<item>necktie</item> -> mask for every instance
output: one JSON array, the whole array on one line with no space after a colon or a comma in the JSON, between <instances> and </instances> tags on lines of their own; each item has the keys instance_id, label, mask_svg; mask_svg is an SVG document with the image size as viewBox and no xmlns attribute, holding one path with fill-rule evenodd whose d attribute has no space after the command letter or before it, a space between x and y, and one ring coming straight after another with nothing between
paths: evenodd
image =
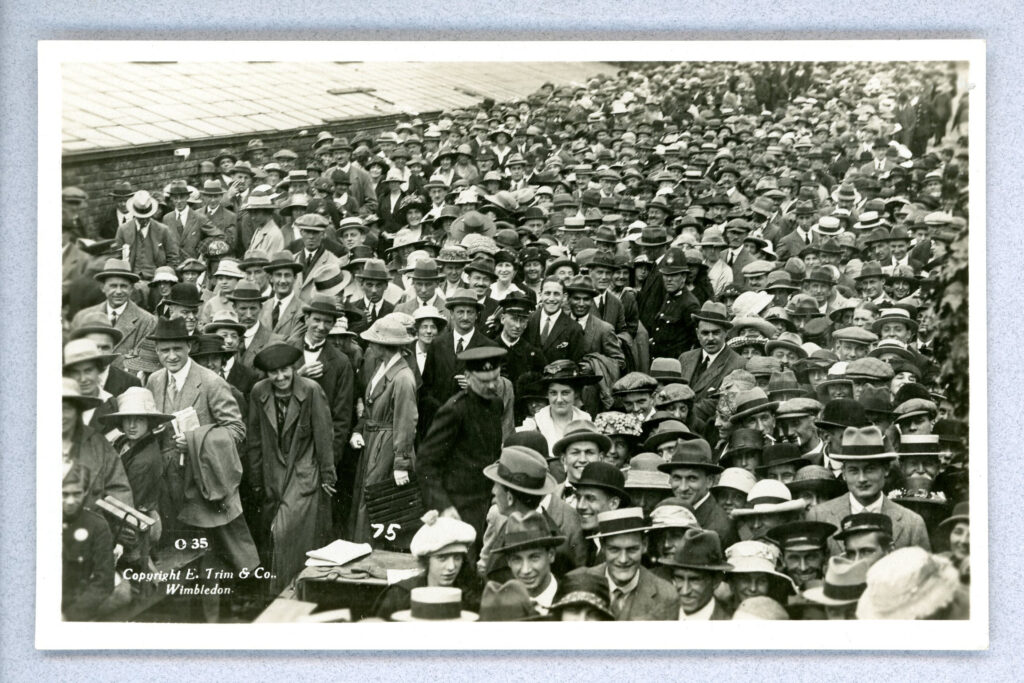
<instances>
[{"instance_id":1,"label":"necktie","mask_svg":"<svg viewBox=\"0 0 1024 683\"><path fill-rule=\"evenodd\" d=\"M110 316L110 325L115 328L118 317L118 315L116 311L111 311Z\"/></svg>"},{"instance_id":2,"label":"necktie","mask_svg":"<svg viewBox=\"0 0 1024 683\"><path fill-rule=\"evenodd\" d=\"M237 353L238 357L243 356L246 350L246 338L244 335L240 338L237 349Z\"/></svg>"},{"instance_id":3,"label":"necktie","mask_svg":"<svg viewBox=\"0 0 1024 683\"><path fill-rule=\"evenodd\" d=\"M463 337L459 337L456 346L456 353L457 355L461 353L465 350L465 345Z\"/></svg>"},{"instance_id":4,"label":"necktie","mask_svg":"<svg viewBox=\"0 0 1024 683\"><path fill-rule=\"evenodd\" d=\"M167 393L168 395L169 403L172 407L176 407L176 404L178 392L175 379L173 375L168 375Z\"/></svg>"},{"instance_id":5,"label":"necktie","mask_svg":"<svg viewBox=\"0 0 1024 683\"><path fill-rule=\"evenodd\" d=\"M727 258L727 264L731 266L734 264L734 260L735 258L733 252L729 251Z\"/></svg>"},{"instance_id":6,"label":"necktie","mask_svg":"<svg viewBox=\"0 0 1024 683\"><path fill-rule=\"evenodd\" d=\"M708 367L708 357L704 354L702 354L701 359L697 365L691 378L691 386L704 374Z\"/></svg>"},{"instance_id":7,"label":"necktie","mask_svg":"<svg viewBox=\"0 0 1024 683\"><path fill-rule=\"evenodd\" d=\"M376 317L376 312L374 304L370 304L368 308L368 322L372 324Z\"/></svg>"},{"instance_id":8,"label":"necktie","mask_svg":"<svg viewBox=\"0 0 1024 683\"><path fill-rule=\"evenodd\" d=\"M179 223L183 225L182 216L181 212L176 211L175 214L176 219Z\"/></svg>"},{"instance_id":9,"label":"necktie","mask_svg":"<svg viewBox=\"0 0 1024 683\"><path fill-rule=\"evenodd\" d=\"M280 316L281 303L279 299L275 301L274 306L272 312L272 327L276 328L278 324Z\"/></svg>"},{"instance_id":10,"label":"necktie","mask_svg":"<svg viewBox=\"0 0 1024 683\"><path fill-rule=\"evenodd\" d=\"M542 342L546 343L551 330L552 325L550 316L546 317L546 318L544 327L542 331Z\"/></svg>"},{"instance_id":11,"label":"necktie","mask_svg":"<svg viewBox=\"0 0 1024 683\"><path fill-rule=\"evenodd\" d=\"M613 593L611 608L613 613L616 617L621 614L626 596L625 592L621 588L616 588Z\"/></svg>"}]
</instances>

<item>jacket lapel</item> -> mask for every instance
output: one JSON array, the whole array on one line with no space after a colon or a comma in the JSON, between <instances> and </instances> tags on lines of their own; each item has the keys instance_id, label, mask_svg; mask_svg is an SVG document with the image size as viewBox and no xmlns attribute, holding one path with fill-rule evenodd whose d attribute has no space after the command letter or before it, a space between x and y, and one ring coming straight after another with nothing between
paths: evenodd
<instances>
[{"instance_id":1,"label":"jacket lapel","mask_svg":"<svg viewBox=\"0 0 1024 683\"><path fill-rule=\"evenodd\" d=\"M277 422L272 390L268 389L267 391L262 393L259 397L266 420L267 425L277 436Z\"/></svg>"},{"instance_id":2,"label":"jacket lapel","mask_svg":"<svg viewBox=\"0 0 1024 683\"><path fill-rule=\"evenodd\" d=\"M301 412L303 403L308 399L309 390L308 386L297 382L293 384L293 394L288 406L284 423L284 433L289 435Z\"/></svg>"}]
</instances>

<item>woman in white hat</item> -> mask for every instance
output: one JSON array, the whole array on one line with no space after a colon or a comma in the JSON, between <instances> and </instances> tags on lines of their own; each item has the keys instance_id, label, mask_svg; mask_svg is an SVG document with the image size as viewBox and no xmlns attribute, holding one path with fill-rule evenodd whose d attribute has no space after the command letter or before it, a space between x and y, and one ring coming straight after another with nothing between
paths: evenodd
<instances>
[{"instance_id":1,"label":"woman in white hat","mask_svg":"<svg viewBox=\"0 0 1024 683\"><path fill-rule=\"evenodd\" d=\"M413 313L415 324L416 341L414 350L417 367L421 376L424 369L428 349L433 341L445 328L448 321L441 312L433 305L418 307Z\"/></svg>"},{"instance_id":2,"label":"woman in white hat","mask_svg":"<svg viewBox=\"0 0 1024 683\"><path fill-rule=\"evenodd\" d=\"M350 445L356 449L362 449L356 474L352 520L351 539L356 542L367 542L371 536L364 491L365 486L392 478L398 486L408 485L414 460L414 444L418 420L416 380L406 358L415 339L401 322L391 315L386 315L374 321L371 327L359 335L368 343L367 356L379 359L371 373L363 398L365 410L350 439Z\"/></svg>"},{"instance_id":3,"label":"woman in white hat","mask_svg":"<svg viewBox=\"0 0 1024 683\"><path fill-rule=\"evenodd\" d=\"M419 587L455 587L462 590L462 608L473 611L478 610L483 584L471 562L466 561L468 549L476 539L476 531L472 526L460 520L440 517L436 510L431 510L422 517L424 524L414 535L410 544L410 551L419 563L422 573L391 585L380 597L374 609L374 614L385 620L398 611L410 609L412 592Z\"/></svg>"},{"instance_id":4,"label":"woman in white hat","mask_svg":"<svg viewBox=\"0 0 1024 683\"><path fill-rule=\"evenodd\" d=\"M777 570L780 552L775 545L762 541L748 540L735 543L725 550L726 560L733 567L725 573L736 605L748 599L760 596L766 596L783 605L787 603L787 596L797 592L797 587L791 578Z\"/></svg>"}]
</instances>

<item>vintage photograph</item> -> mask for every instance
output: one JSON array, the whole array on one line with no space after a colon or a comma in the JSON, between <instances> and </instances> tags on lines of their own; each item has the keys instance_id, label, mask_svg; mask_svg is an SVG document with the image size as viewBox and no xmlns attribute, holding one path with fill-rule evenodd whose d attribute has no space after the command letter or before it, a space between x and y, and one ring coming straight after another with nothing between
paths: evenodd
<instances>
[{"instance_id":1,"label":"vintage photograph","mask_svg":"<svg viewBox=\"0 0 1024 683\"><path fill-rule=\"evenodd\" d=\"M486 633L490 623L789 620L823 639L836 620L968 623L987 619L987 585L972 587L972 538L985 551L986 524L970 514L985 506L984 396L970 390L986 373L969 321L977 294L968 267L983 242L983 149L969 111L983 112L976 50L919 51L892 42L886 55L848 43L846 53L722 43L706 50L542 49L407 50L331 48L297 58L282 46L168 50L131 42L106 55L74 43L54 44L41 73L41 224L53 224L60 191L62 274L57 329L55 238L40 245L40 363L39 548L38 623L139 637L169 625L200 640L206 624L237 625L242 648L248 624L408 623ZM60 468L56 457L55 394L61 381Z\"/></svg>"}]
</instances>

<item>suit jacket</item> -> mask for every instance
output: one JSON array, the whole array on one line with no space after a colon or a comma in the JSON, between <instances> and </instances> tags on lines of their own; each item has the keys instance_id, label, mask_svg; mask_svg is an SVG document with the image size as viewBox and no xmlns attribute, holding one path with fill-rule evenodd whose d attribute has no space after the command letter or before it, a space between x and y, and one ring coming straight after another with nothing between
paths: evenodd
<instances>
[{"instance_id":1,"label":"suit jacket","mask_svg":"<svg viewBox=\"0 0 1024 683\"><path fill-rule=\"evenodd\" d=\"M115 327L124 334L123 339L113 348L113 353L122 354L122 358L118 359L114 362L120 367L123 355L134 355L137 348L154 329L156 325L156 318L133 302L129 300L123 313L116 321ZM81 323L82 318L91 313L99 312L107 316L106 301L83 309L77 313L72 321L72 328L78 327Z\"/></svg>"},{"instance_id":2,"label":"suit jacket","mask_svg":"<svg viewBox=\"0 0 1024 683\"><path fill-rule=\"evenodd\" d=\"M502 374L514 382L526 372L541 373L547 361L542 351L531 344L522 337L515 345L509 347L500 333L496 340L497 344L508 351L508 355L503 359Z\"/></svg>"},{"instance_id":3,"label":"suit jacket","mask_svg":"<svg viewBox=\"0 0 1024 683\"><path fill-rule=\"evenodd\" d=\"M236 443L241 443L245 437L245 426L239 406L232 394L231 389L226 380L214 372L191 360L191 365L183 386L178 388L176 400L171 402L167 394L168 372L163 368L151 374L146 383L146 388L152 392L158 411L170 414L190 406L195 409L201 426L216 425L227 429Z\"/></svg>"},{"instance_id":4,"label":"suit jacket","mask_svg":"<svg viewBox=\"0 0 1024 683\"><path fill-rule=\"evenodd\" d=\"M654 323L665 297L665 290L662 275L655 267L644 281L638 295L639 319L648 330L653 329Z\"/></svg>"},{"instance_id":5,"label":"suit jacket","mask_svg":"<svg viewBox=\"0 0 1024 683\"><path fill-rule=\"evenodd\" d=\"M700 348L692 349L679 356L682 377L689 382L691 389L695 392L694 407L694 413L698 419L707 421L715 413L715 404L713 400L708 398L709 391L719 388L723 379L734 370L743 368L745 364L745 359L730 348L726 346L703 373L695 382L691 379L704 351Z\"/></svg>"},{"instance_id":6,"label":"suit jacket","mask_svg":"<svg viewBox=\"0 0 1024 683\"><path fill-rule=\"evenodd\" d=\"M603 355L616 362L621 373L625 366L625 356L619 339L616 335L612 325L593 314L587 316L586 325L583 329L583 355L594 353Z\"/></svg>"},{"instance_id":7,"label":"suit jacket","mask_svg":"<svg viewBox=\"0 0 1024 683\"><path fill-rule=\"evenodd\" d=\"M613 328L615 333L618 334L628 330L624 304L620 298L610 291L606 291L603 296L601 305L599 306L595 303L593 309L596 315L602 320L610 324ZM633 329L629 334L635 334L635 320L634 320Z\"/></svg>"},{"instance_id":8,"label":"suit jacket","mask_svg":"<svg viewBox=\"0 0 1024 683\"><path fill-rule=\"evenodd\" d=\"M241 362L236 358L227 376L227 382L238 390L243 396L247 397L255 384L260 379L259 372Z\"/></svg>"},{"instance_id":9,"label":"suit jacket","mask_svg":"<svg viewBox=\"0 0 1024 683\"><path fill-rule=\"evenodd\" d=\"M273 342L284 341L272 333L269 327L261 323L252 340L246 347L244 352L241 356L241 362L250 368L253 368L253 363L256 356L264 348Z\"/></svg>"},{"instance_id":10,"label":"suit jacket","mask_svg":"<svg viewBox=\"0 0 1024 683\"><path fill-rule=\"evenodd\" d=\"M920 515L883 497L881 512L892 519L893 527L893 549L911 546L917 546L929 551L931 550L929 536L924 521ZM808 521L825 521L841 529L841 520L852 513L850 495L846 494L814 506L805 514ZM829 543L832 554L842 554L843 550L838 542L830 539Z\"/></svg>"},{"instance_id":11,"label":"suit jacket","mask_svg":"<svg viewBox=\"0 0 1024 683\"><path fill-rule=\"evenodd\" d=\"M286 340L290 343L294 341L301 341L305 333L306 327L302 310L303 302L296 292L288 304L279 314L277 326L272 325L273 308L276 300L275 295L263 303L259 318L261 325L271 330L276 335Z\"/></svg>"},{"instance_id":12,"label":"suit jacket","mask_svg":"<svg viewBox=\"0 0 1024 683\"><path fill-rule=\"evenodd\" d=\"M454 376L465 372L465 364L456 358L453 328L449 327L434 339L428 350L422 377L421 398L429 397L441 405L461 390ZM497 345L493 340L483 334L482 330L476 329L465 349Z\"/></svg>"},{"instance_id":13,"label":"suit jacket","mask_svg":"<svg viewBox=\"0 0 1024 683\"><path fill-rule=\"evenodd\" d=\"M414 296L401 302L394 307L394 311L405 313L412 315L421 305L419 299ZM445 299L438 290L429 303L437 308L444 318L450 322L450 314L445 305Z\"/></svg>"},{"instance_id":14,"label":"suit jacket","mask_svg":"<svg viewBox=\"0 0 1024 683\"><path fill-rule=\"evenodd\" d=\"M338 350L330 343L325 343L320 353L319 360L323 366L323 372L318 378L313 378L323 389L326 395L333 423L334 439L334 458L336 463L340 460L349 437L354 412L355 382L355 373L347 356ZM291 344L301 349L303 345L303 339ZM305 361L300 357L296 364L296 368L301 367Z\"/></svg>"},{"instance_id":15,"label":"suit jacket","mask_svg":"<svg viewBox=\"0 0 1024 683\"><path fill-rule=\"evenodd\" d=\"M106 381L104 384L103 389L115 397L124 392L127 388L134 387L141 387L141 381L134 375L114 366L110 366L108 372Z\"/></svg>"},{"instance_id":16,"label":"suit jacket","mask_svg":"<svg viewBox=\"0 0 1024 683\"><path fill-rule=\"evenodd\" d=\"M745 282L745 277L742 272L743 268L753 262L756 259L747 250L741 248L732 265L734 283L741 283ZM726 258L728 258L728 253L726 253Z\"/></svg>"},{"instance_id":17,"label":"suit jacket","mask_svg":"<svg viewBox=\"0 0 1024 683\"><path fill-rule=\"evenodd\" d=\"M147 234L147 238L153 250L154 258L153 268L166 265L171 266L177 266L180 261L179 241L176 232L156 220L150 220ZM113 249L121 249L126 243L129 247L129 263L134 264L138 246L136 242L138 236L136 219L132 219L119 227L115 236ZM154 272L141 272L135 269L133 264L133 270L145 280L151 280Z\"/></svg>"},{"instance_id":18,"label":"suit jacket","mask_svg":"<svg viewBox=\"0 0 1024 683\"><path fill-rule=\"evenodd\" d=\"M678 594L672 583L660 578L644 567L639 567L640 577L636 588L625 601L620 611L613 610L616 621L678 621L679 606ZM596 566L578 570L585 571L606 581L606 567L603 563Z\"/></svg>"},{"instance_id":19,"label":"suit jacket","mask_svg":"<svg viewBox=\"0 0 1024 683\"><path fill-rule=\"evenodd\" d=\"M779 258L779 262L784 262L792 257L797 257L807 244L800 236L795 229L794 230L778 240L775 250ZM816 239L814 233L810 233L811 243L815 243Z\"/></svg>"},{"instance_id":20,"label":"suit jacket","mask_svg":"<svg viewBox=\"0 0 1024 683\"><path fill-rule=\"evenodd\" d=\"M538 309L532 313L523 336L526 341L540 349L549 363L557 360L568 359L578 363L584 354L583 330L576 321L563 311L554 323L546 341L542 341L541 334L541 313Z\"/></svg>"},{"instance_id":21,"label":"suit jacket","mask_svg":"<svg viewBox=\"0 0 1024 683\"><path fill-rule=\"evenodd\" d=\"M223 233L228 244L232 245L235 243L237 227L237 215L225 205L222 204L220 208L211 215L204 208L201 214L215 229Z\"/></svg>"},{"instance_id":22,"label":"suit jacket","mask_svg":"<svg viewBox=\"0 0 1024 683\"><path fill-rule=\"evenodd\" d=\"M864 175L872 176L879 175L894 168L896 164L887 158L883 162L883 169L880 171L875 168L875 162L873 161L864 164L859 168L859 172Z\"/></svg>"},{"instance_id":23,"label":"suit jacket","mask_svg":"<svg viewBox=\"0 0 1024 683\"><path fill-rule=\"evenodd\" d=\"M180 252L186 257L197 258L199 254L199 244L205 236L204 228L208 229L209 222L205 212L200 212L190 207L187 213L185 224L181 224L172 209L164 217L164 223L177 234Z\"/></svg>"},{"instance_id":24,"label":"suit jacket","mask_svg":"<svg viewBox=\"0 0 1024 683\"><path fill-rule=\"evenodd\" d=\"M733 522L726 511L722 508L713 495L709 495L707 499L694 511L694 515L702 529L715 531L719 536L723 550L740 540Z\"/></svg>"},{"instance_id":25,"label":"suit jacket","mask_svg":"<svg viewBox=\"0 0 1024 683\"><path fill-rule=\"evenodd\" d=\"M304 267L296 291L300 299L308 302L316 292L314 284L318 271L327 267L341 264L338 258L322 244L320 248L315 254L312 262L307 259L305 248L301 247L297 253L295 261Z\"/></svg>"},{"instance_id":26,"label":"suit jacket","mask_svg":"<svg viewBox=\"0 0 1024 683\"><path fill-rule=\"evenodd\" d=\"M117 230L121 223L118 216L116 206L111 205L108 210L103 213L98 223L97 229L100 239L111 239L116 236ZM130 214L127 220L131 220Z\"/></svg>"},{"instance_id":27,"label":"suit jacket","mask_svg":"<svg viewBox=\"0 0 1024 683\"><path fill-rule=\"evenodd\" d=\"M353 323L350 329L357 335L369 328L372 323L366 316L367 311L364 299L361 297L349 303L364 316L362 320ZM379 311L377 317L382 317L394 311L396 306L383 298L379 304Z\"/></svg>"}]
</instances>

